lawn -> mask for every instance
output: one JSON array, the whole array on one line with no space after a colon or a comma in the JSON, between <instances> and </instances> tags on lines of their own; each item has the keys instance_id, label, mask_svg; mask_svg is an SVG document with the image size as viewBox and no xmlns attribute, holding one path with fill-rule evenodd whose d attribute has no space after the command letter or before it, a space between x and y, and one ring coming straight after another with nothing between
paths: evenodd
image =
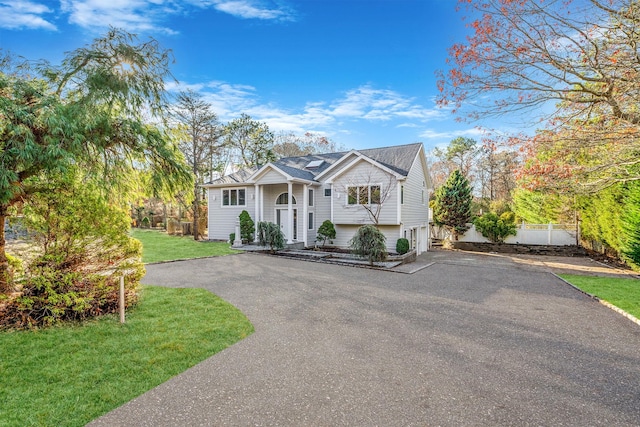
<instances>
[{"instance_id":1,"label":"lawn","mask_svg":"<svg viewBox=\"0 0 640 427\"><path fill-rule=\"evenodd\" d=\"M637 318L640 318L640 280L628 278L620 278L604 277L586 276L562 274L560 277L584 291L608 302L631 314Z\"/></svg>"},{"instance_id":2,"label":"lawn","mask_svg":"<svg viewBox=\"0 0 640 427\"><path fill-rule=\"evenodd\" d=\"M141 302L127 314L127 324L121 325L117 317L109 316L79 325L59 327L36 331L0 333L0 426L80 426L117 407L247 336L253 332L253 327L245 316L235 308L209 292L201 289L174 289L148 286L143 288Z\"/></svg>"},{"instance_id":3,"label":"lawn","mask_svg":"<svg viewBox=\"0 0 640 427\"><path fill-rule=\"evenodd\" d=\"M132 229L131 236L141 241L143 246L143 262L148 263L196 258L214 256L219 256L233 254L239 252L231 249L229 244L225 242L195 241L192 237L172 236L160 231L150 230Z\"/></svg>"}]
</instances>

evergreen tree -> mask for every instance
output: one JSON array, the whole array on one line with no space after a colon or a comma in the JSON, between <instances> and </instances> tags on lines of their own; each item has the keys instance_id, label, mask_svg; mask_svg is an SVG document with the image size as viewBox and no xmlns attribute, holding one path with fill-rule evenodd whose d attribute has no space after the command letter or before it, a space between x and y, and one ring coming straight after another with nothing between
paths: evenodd
<instances>
[{"instance_id":1,"label":"evergreen tree","mask_svg":"<svg viewBox=\"0 0 640 427\"><path fill-rule=\"evenodd\" d=\"M455 239L469 229L467 224L471 218L471 213L472 197L470 183L458 169L452 173L444 184L436 191L434 200L433 213L434 221L436 225L443 226L451 231Z\"/></svg>"},{"instance_id":2,"label":"evergreen tree","mask_svg":"<svg viewBox=\"0 0 640 427\"><path fill-rule=\"evenodd\" d=\"M636 268L640 267L640 185L636 184L631 184L625 199L625 207L622 220L622 226L624 233L624 241L622 251L625 258Z\"/></svg>"}]
</instances>

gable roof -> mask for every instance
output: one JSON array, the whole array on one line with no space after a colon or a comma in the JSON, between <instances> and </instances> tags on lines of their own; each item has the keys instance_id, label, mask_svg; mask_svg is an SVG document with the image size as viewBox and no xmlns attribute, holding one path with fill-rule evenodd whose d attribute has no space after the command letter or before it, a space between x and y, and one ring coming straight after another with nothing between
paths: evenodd
<instances>
[{"instance_id":1,"label":"gable roof","mask_svg":"<svg viewBox=\"0 0 640 427\"><path fill-rule=\"evenodd\" d=\"M317 177L324 175L332 169L352 157L353 154L364 156L392 171L402 176L407 176L415 158L422 147L422 143L413 143L413 144L340 152L290 157L286 157L270 163L259 169L255 168L248 168L222 177L204 185L204 187L231 185L250 182L269 166L294 179L318 182ZM317 167L306 167L312 162L318 163L322 161Z\"/></svg>"}]
</instances>

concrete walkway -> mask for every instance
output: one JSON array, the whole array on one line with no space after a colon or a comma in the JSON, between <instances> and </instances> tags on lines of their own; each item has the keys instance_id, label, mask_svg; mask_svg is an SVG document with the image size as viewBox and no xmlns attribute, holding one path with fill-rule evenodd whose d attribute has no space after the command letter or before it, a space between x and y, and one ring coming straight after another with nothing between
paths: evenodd
<instances>
[{"instance_id":1,"label":"concrete walkway","mask_svg":"<svg viewBox=\"0 0 640 427\"><path fill-rule=\"evenodd\" d=\"M549 266L520 263L508 257L437 251L420 258L426 267L411 275L248 254L148 266L145 284L207 288L238 307L252 320L256 330L253 335L93 422L92 426L517 426L529 425L640 426L640 327L578 292L548 272Z\"/></svg>"}]
</instances>

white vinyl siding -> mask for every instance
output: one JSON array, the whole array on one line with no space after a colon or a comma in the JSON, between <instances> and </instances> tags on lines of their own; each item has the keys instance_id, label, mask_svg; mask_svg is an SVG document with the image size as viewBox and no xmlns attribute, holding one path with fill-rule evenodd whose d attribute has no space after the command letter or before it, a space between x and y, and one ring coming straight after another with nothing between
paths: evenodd
<instances>
[{"instance_id":1,"label":"white vinyl siding","mask_svg":"<svg viewBox=\"0 0 640 427\"><path fill-rule=\"evenodd\" d=\"M223 189L232 189L230 188L208 188L208 239L213 240L223 240L225 241L229 239L229 234L235 232L235 226L240 214L243 210L247 210L251 216L251 218L255 221L254 215L255 211L254 205L255 201L253 188L245 188L245 206L222 206Z\"/></svg>"},{"instance_id":2,"label":"white vinyl siding","mask_svg":"<svg viewBox=\"0 0 640 427\"><path fill-rule=\"evenodd\" d=\"M404 184L404 202L401 207L402 213L402 221L406 226L424 224L428 224L428 208L426 198L426 194L428 190L423 184L425 180L425 175L419 155L414 161Z\"/></svg>"},{"instance_id":3,"label":"white vinyl siding","mask_svg":"<svg viewBox=\"0 0 640 427\"><path fill-rule=\"evenodd\" d=\"M382 200L382 205L379 217L379 224L399 224L397 205L399 195L397 181L395 177L365 161L361 161L336 179L333 185L334 219L335 224L371 224L373 220L362 205L349 203L349 191L354 192L349 188L358 187L363 188L358 199L360 201L360 197L364 198L364 191L370 198L371 188L379 186Z\"/></svg>"}]
</instances>

